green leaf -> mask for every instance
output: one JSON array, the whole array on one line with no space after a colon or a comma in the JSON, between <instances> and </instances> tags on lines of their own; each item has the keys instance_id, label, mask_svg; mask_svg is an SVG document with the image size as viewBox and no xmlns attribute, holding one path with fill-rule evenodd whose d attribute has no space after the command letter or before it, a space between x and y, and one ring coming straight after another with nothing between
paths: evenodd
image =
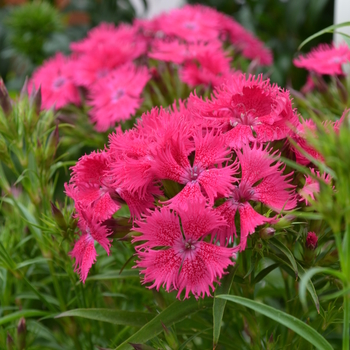
<instances>
[{"instance_id":1,"label":"green leaf","mask_svg":"<svg viewBox=\"0 0 350 350\"><path fill-rule=\"evenodd\" d=\"M322 35L326 33L331 33L336 29L343 27L350 26L350 22L345 22L338 24L329 26L322 30L314 34L306 39L299 45L298 50L299 50L306 44L317 37Z\"/></svg>"},{"instance_id":2,"label":"green leaf","mask_svg":"<svg viewBox=\"0 0 350 350\"><path fill-rule=\"evenodd\" d=\"M252 284L255 284L259 282L266 276L275 269L281 265L279 263L275 263L275 264L270 265L264 269L259 272L257 276L256 275L253 281Z\"/></svg>"},{"instance_id":3,"label":"green leaf","mask_svg":"<svg viewBox=\"0 0 350 350\"><path fill-rule=\"evenodd\" d=\"M214 299L213 306L213 349L215 349L217 345L219 340L222 321L223 316L226 304L226 300L218 299ZM236 272L237 268L236 266L230 266L228 270L229 270L229 274L225 275L221 281L221 285L217 286L215 293L215 296L229 293L231 288L234 276Z\"/></svg>"},{"instance_id":4,"label":"green leaf","mask_svg":"<svg viewBox=\"0 0 350 350\"><path fill-rule=\"evenodd\" d=\"M332 346L328 342L325 338L314 329L304 322L298 319L297 318L277 309L249 299L241 297L229 295L221 295L216 298L221 298L242 305L255 311L285 326L293 331L305 339L313 345L319 350L333 350Z\"/></svg>"},{"instance_id":5,"label":"green leaf","mask_svg":"<svg viewBox=\"0 0 350 350\"><path fill-rule=\"evenodd\" d=\"M34 310L28 309L30 310L24 310L18 311L0 318L0 325L2 325L16 320L22 317L28 318L31 317L41 316L45 316L49 315L49 313L44 311L38 310Z\"/></svg>"},{"instance_id":6,"label":"green leaf","mask_svg":"<svg viewBox=\"0 0 350 350\"><path fill-rule=\"evenodd\" d=\"M133 343L142 344L153 338L163 331L164 329L162 325L163 324L167 327L171 327L175 323L179 322L183 319L192 314L207 307L212 305L213 301L209 298L202 300L197 301L193 298L182 301L177 300L146 324L138 331L118 346L115 350L127 350L132 348L128 343Z\"/></svg>"},{"instance_id":7,"label":"green leaf","mask_svg":"<svg viewBox=\"0 0 350 350\"><path fill-rule=\"evenodd\" d=\"M343 274L339 272L329 268L316 267L309 270L301 276L301 281L299 285L299 294L301 302L304 306L305 308L306 304L306 289L308 289L308 286L311 281L311 278L315 275L321 273L333 275L334 277L338 278L343 281L347 280Z\"/></svg>"},{"instance_id":8,"label":"green leaf","mask_svg":"<svg viewBox=\"0 0 350 350\"><path fill-rule=\"evenodd\" d=\"M139 277L139 271L136 269L126 269L128 270L123 270L120 274L120 270L111 270L106 272L102 274L98 274L87 278L86 282L94 280L108 280L115 279L134 278Z\"/></svg>"},{"instance_id":9,"label":"green leaf","mask_svg":"<svg viewBox=\"0 0 350 350\"><path fill-rule=\"evenodd\" d=\"M287 257L290 262L293 269L295 273L295 277L297 281L298 275L298 269L297 264L293 255L289 249L280 241L274 237L272 237L269 241L273 246L277 248Z\"/></svg>"},{"instance_id":10,"label":"green leaf","mask_svg":"<svg viewBox=\"0 0 350 350\"><path fill-rule=\"evenodd\" d=\"M88 309L76 309L67 311L55 316L55 318L68 317L75 316L93 320L106 322L114 324L123 325L128 326L141 327L152 319L155 315L150 313L142 312L134 312L121 310L109 309L90 308Z\"/></svg>"}]
</instances>

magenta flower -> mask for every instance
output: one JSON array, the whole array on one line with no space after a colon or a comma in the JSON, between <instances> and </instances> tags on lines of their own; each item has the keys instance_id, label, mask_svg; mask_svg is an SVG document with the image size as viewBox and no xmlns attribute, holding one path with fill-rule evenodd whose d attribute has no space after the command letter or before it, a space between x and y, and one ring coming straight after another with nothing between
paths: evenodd
<instances>
[{"instance_id":1,"label":"magenta flower","mask_svg":"<svg viewBox=\"0 0 350 350\"><path fill-rule=\"evenodd\" d=\"M189 109L201 120L205 121L209 126L220 128L225 134L227 145L234 148L240 148L247 143L256 141L260 142L264 142L283 139L291 134L291 126L298 124L298 119L292 107L288 92L281 90L277 85L270 85L269 80L263 80L261 75L257 77L253 76L246 77L243 73L232 76L226 83L217 88L212 96L212 100L203 100L195 95L191 95L189 101Z\"/></svg>"},{"instance_id":2,"label":"magenta flower","mask_svg":"<svg viewBox=\"0 0 350 350\"><path fill-rule=\"evenodd\" d=\"M98 80L96 83L91 86L88 96L89 99L88 104L93 107L90 112L91 120L96 123L95 128L99 131L105 131L112 127L118 122L128 120L136 113L137 109L141 106L142 100L140 96L145 86L150 78L150 75L146 67L136 67L133 63L128 63L113 71L107 76Z\"/></svg>"},{"instance_id":3,"label":"magenta flower","mask_svg":"<svg viewBox=\"0 0 350 350\"><path fill-rule=\"evenodd\" d=\"M200 5L187 5L182 8L173 10L166 15L162 15L158 23L159 28L164 34L182 39L188 42L205 41L209 41L218 38L220 33L220 25L218 12L212 8Z\"/></svg>"},{"instance_id":4,"label":"magenta flower","mask_svg":"<svg viewBox=\"0 0 350 350\"><path fill-rule=\"evenodd\" d=\"M79 92L73 81L73 72L72 61L64 56L60 53L56 53L58 54L44 62L42 66L35 71L28 85L28 91L30 94L34 86L37 90L40 86L41 88L42 103L40 108L45 109L49 109L54 106L57 109L61 108L71 103L79 106L81 102Z\"/></svg>"},{"instance_id":5,"label":"magenta flower","mask_svg":"<svg viewBox=\"0 0 350 350\"><path fill-rule=\"evenodd\" d=\"M75 243L73 250L68 254L75 259L74 271L79 273L81 281L85 283L89 270L96 260L97 253L95 247L95 242L99 243L104 248L109 256L111 241L107 238L112 232L96 220L91 212L85 212L80 210L82 217L79 221L78 225L82 232L81 236L79 238Z\"/></svg>"},{"instance_id":6,"label":"magenta flower","mask_svg":"<svg viewBox=\"0 0 350 350\"><path fill-rule=\"evenodd\" d=\"M180 298L181 292L185 290L184 298L188 298L191 292L197 298L211 295L210 288L214 290L213 283L218 281L224 273L224 269L233 264L232 260L235 250L234 248L221 247L203 240L209 233L224 224L223 219L209 208L205 207L205 203L193 202L187 204L188 210L184 211L180 209L175 212L166 207L157 210L143 221L137 221L137 226L134 230L143 234L134 238L133 242L146 241L137 248L137 253L140 259L136 266L142 268L141 272L144 276L143 284L153 282L149 287L158 289L162 286L169 292L173 290L179 291L176 297Z\"/></svg>"},{"instance_id":7,"label":"magenta flower","mask_svg":"<svg viewBox=\"0 0 350 350\"><path fill-rule=\"evenodd\" d=\"M255 210L249 202L251 201L263 203L275 211L288 210L293 209L296 205L296 195L291 191L295 187L290 184L292 173L283 176L284 165L280 162L275 160L276 152L272 154L261 146L254 144L252 150L247 144L243 148L243 152L238 150L237 155L241 168L242 174L240 183L233 190L225 203L216 208L219 214L225 218L228 226L223 226L218 233L218 237L221 245L227 245L230 240L232 241L236 234L235 219L236 212L238 211L240 215L240 251L245 249L248 235L254 233L256 227L273 220L258 213Z\"/></svg>"},{"instance_id":8,"label":"magenta flower","mask_svg":"<svg viewBox=\"0 0 350 350\"><path fill-rule=\"evenodd\" d=\"M66 194L74 200L77 206L91 209L96 220L103 221L110 218L115 212L119 210L123 201L117 200L113 190L106 185L105 171L107 170L108 162L107 152L101 152L97 153L93 152L89 155L85 155L80 158L76 165L72 167L72 174L69 185L65 183Z\"/></svg>"},{"instance_id":9,"label":"magenta flower","mask_svg":"<svg viewBox=\"0 0 350 350\"><path fill-rule=\"evenodd\" d=\"M186 209L187 205L189 199L193 198L197 201L209 201L211 206L219 195L226 196L233 188L232 182L236 180L233 176L236 172L235 162L231 165L225 165L230 159L230 151L224 144L225 141L222 135L213 131L210 132L201 130L193 135L194 145L190 151L194 151L194 160L192 166L188 157L190 154L189 150L184 147L187 141L179 136L177 139L170 140L166 147L158 150L154 157L152 169L157 179L161 180L168 179L184 185L184 187L176 196L165 202L175 209L179 208Z\"/></svg>"},{"instance_id":10,"label":"magenta flower","mask_svg":"<svg viewBox=\"0 0 350 350\"><path fill-rule=\"evenodd\" d=\"M318 238L315 232L308 232L306 239L305 245L307 249L312 250L312 251L316 249L318 244Z\"/></svg>"},{"instance_id":11,"label":"magenta flower","mask_svg":"<svg viewBox=\"0 0 350 350\"><path fill-rule=\"evenodd\" d=\"M304 68L310 71L315 72L319 74L330 75L343 75L342 65L350 60L350 48L346 45L342 45L337 48L332 45L324 44L320 44L319 46L311 50L305 57L301 56L293 60L294 65L300 68Z\"/></svg>"}]
</instances>

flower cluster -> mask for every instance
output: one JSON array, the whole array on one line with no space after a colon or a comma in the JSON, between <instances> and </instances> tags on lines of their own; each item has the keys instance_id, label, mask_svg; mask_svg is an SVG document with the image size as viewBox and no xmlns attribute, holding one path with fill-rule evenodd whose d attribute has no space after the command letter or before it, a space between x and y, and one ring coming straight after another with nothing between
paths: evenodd
<instances>
[{"instance_id":1,"label":"flower cluster","mask_svg":"<svg viewBox=\"0 0 350 350\"><path fill-rule=\"evenodd\" d=\"M116 212L124 205L129 206L138 260L136 264L150 288L164 286L167 291L175 290L186 298L192 293L195 297L209 295L229 265L233 265L236 254L246 249L249 237L261 225L268 226L277 222L279 212L295 208L300 197L295 188L293 172L287 172L274 145L293 136L300 123L287 92L259 76L236 75L216 89L211 98L204 100L193 93L186 102L179 101L169 108L155 108L141 116L133 129L123 132L119 129L110 135L108 147L102 151L83 156L72 169L71 181L66 186L66 193L74 200L81 234L70 254L75 258L75 266L83 282L96 257L95 243L99 243L108 253L111 244L109 224Z\"/></svg>"},{"instance_id":2,"label":"flower cluster","mask_svg":"<svg viewBox=\"0 0 350 350\"><path fill-rule=\"evenodd\" d=\"M152 76L160 76L162 69L160 61L173 63L178 66L180 79L191 87L201 85L206 87L217 86L234 73L231 51L239 52L245 57L262 65L272 64L272 53L256 38L231 18L205 6L195 5L187 5L181 9L177 9L150 20L136 20L132 25L122 24L118 26L111 24L103 23L89 31L87 37L80 41L71 44L72 53L68 58L59 53L47 61L35 71L28 86L29 91L41 86L43 102L42 107L60 109L72 104L89 110L90 119L97 131L103 132L136 115L142 104L143 91ZM226 52L223 46L230 47Z\"/></svg>"}]
</instances>

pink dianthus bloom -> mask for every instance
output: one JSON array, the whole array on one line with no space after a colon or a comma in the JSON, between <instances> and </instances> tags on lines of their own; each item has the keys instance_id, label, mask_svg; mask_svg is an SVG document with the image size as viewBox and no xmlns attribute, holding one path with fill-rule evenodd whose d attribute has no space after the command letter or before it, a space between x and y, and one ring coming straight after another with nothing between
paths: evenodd
<instances>
[{"instance_id":1,"label":"pink dianthus bloom","mask_svg":"<svg viewBox=\"0 0 350 350\"><path fill-rule=\"evenodd\" d=\"M300 68L304 68L310 71L315 72L319 74L330 75L343 75L342 64L347 63L350 59L350 48L346 45L342 45L336 48L332 45L325 44L321 44L317 47L312 49L305 57L301 56L293 60L294 65Z\"/></svg>"},{"instance_id":2,"label":"pink dianthus bloom","mask_svg":"<svg viewBox=\"0 0 350 350\"><path fill-rule=\"evenodd\" d=\"M264 142L278 140L285 138L291 134L291 126L295 125L299 122L291 103L290 97L288 92L281 89L276 85L271 85L269 80L262 80L262 75L256 77L250 75L247 79L244 74L236 74L215 90L210 100L203 100L195 95L191 95L189 101L189 110L200 119L208 123L209 126L220 128L225 134L227 145L233 148L240 148L247 143L255 141Z\"/></svg>"},{"instance_id":3,"label":"pink dianthus bloom","mask_svg":"<svg viewBox=\"0 0 350 350\"><path fill-rule=\"evenodd\" d=\"M164 34L182 39L188 42L205 41L213 40L219 37L220 31L219 15L217 11L209 7L201 5L187 5L182 8L173 10L166 15L162 15L161 19L158 23L159 28Z\"/></svg>"},{"instance_id":4,"label":"pink dianthus bloom","mask_svg":"<svg viewBox=\"0 0 350 350\"><path fill-rule=\"evenodd\" d=\"M61 53L57 53L56 55L43 63L33 74L28 85L28 91L30 94L34 86L37 90L41 86L42 106L41 104L42 109L49 109L54 106L57 109L61 108L71 103L79 106L81 102L79 91L73 81L73 70L72 61Z\"/></svg>"},{"instance_id":5,"label":"pink dianthus bloom","mask_svg":"<svg viewBox=\"0 0 350 350\"><path fill-rule=\"evenodd\" d=\"M306 239L305 245L307 249L311 250L315 250L317 248L318 242L318 238L315 232L308 232Z\"/></svg>"},{"instance_id":6,"label":"pink dianthus bloom","mask_svg":"<svg viewBox=\"0 0 350 350\"><path fill-rule=\"evenodd\" d=\"M305 205L309 205L309 198L310 198L315 201L315 194L320 192L320 186L319 181L321 181L323 181L328 184L331 182L331 177L329 174L323 173L321 176L319 171L314 172L316 171L314 169L310 169L313 175L318 177L321 180L317 180L309 175L305 175L305 182L304 187L299 191L300 197L301 195L300 201L305 201Z\"/></svg>"},{"instance_id":7,"label":"pink dianthus bloom","mask_svg":"<svg viewBox=\"0 0 350 350\"><path fill-rule=\"evenodd\" d=\"M142 39L137 33L138 29L136 27L126 24L121 24L116 27L113 23L102 23L97 26L93 28L87 33L87 37L80 41L71 43L70 47L73 52L80 54L84 54L93 52L96 48L105 46L106 45L117 47L121 42L126 43L130 46L138 45L138 50L142 44ZM142 52L146 50L145 43L144 43Z\"/></svg>"},{"instance_id":8,"label":"pink dianthus bloom","mask_svg":"<svg viewBox=\"0 0 350 350\"><path fill-rule=\"evenodd\" d=\"M193 146L192 150L185 147L187 140L178 135L178 137L169 141L165 148L159 150L153 155L154 161L152 165L152 170L158 180L168 179L184 185L184 188L175 196L164 203L169 204L171 208L180 208L186 211L188 201L192 199L198 201L208 201L210 205L213 205L215 199L219 196L227 196L233 188L233 183L236 179L233 177L236 172L237 168L235 163L228 165L226 164L230 159L230 150L225 145L225 141L221 134L214 131L200 130L193 135ZM190 154L189 150L194 153L194 160L192 165L189 159Z\"/></svg>"},{"instance_id":9,"label":"pink dianthus bloom","mask_svg":"<svg viewBox=\"0 0 350 350\"><path fill-rule=\"evenodd\" d=\"M99 80L91 86L88 96L89 99L88 104L93 107L90 112L92 122L96 123L95 127L97 131L105 131L112 127L118 122L130 119L135 113L142 103L140 96L145 86L150 78L150 75L146 67L136 67L133 63L128 63L113 71L107 76Z\"/></svg>"},{"instance_id":10,"label":"pink dianthus bloom","mask_svg":"<svg viewBox=\"0 0 350 350\"><path fill-rule=\"evenodd\" d=\"M260 202L277 212L284 210L293 209L296 205L296 196L292 191L295 187L290 184L292 173L283 176L284 165L272 156L276 156L276 152L272 153L262 147L254 144L252 150L247 144L243 148L243 152L238 151L237 154L242 173L239 185L235 187L227 199L225 203L216 208L219 214L225 218L228 225L222 227L218 232L217 238L220 240L220 245L224 245L233 240L236 234L235 219L236 212L238 211L240 215L240 251L245 249L248 235L254 233L256 227L263 224L275 220L257 213L249 202L251 201Z\"/></svg>"},{"instance_id":11,"label":"pink dianthus bloom","mask_svg":"<svg viewBox=\"0 0 350 350\"><path fill-rule=\"evenodd\" d=\"M81 281L85 283L89 270L96 260L97 253L95 247L95 242L99 243L104 248L109 256L111 243L108 237L112 232L96 220L92 213L88 211L85 212L81 210L82 217L80 219L78 225L82 232L79 238L75 243L73 250L68 254L73 258L75 258L75 272L79 273Z\"/></svg>"},{"instance_id":12,"label":"pink dianthus bloom","mask_svg":"<svg viewBox=\"0 0 350 350\"><path fill-rule=\"evenodd\" d=\"M181 292L185 290L184 299L188 298L191 292L197 298L211 295L210 288L214 290L213 282L218 282L227 267L234 264L232 260L236 248L221 247L212 243L208 243L202 240L211 232L225 223L221 217L202 202L192 202L187 204L188 210L183 212L180 208L175 212L166 207L155 211L143 221L137 221L137 225L134 230L143 234L134 238L133 242L146 241L135 249L140 259L137 263L137 267L142 268L141 272L144 276L143 283L153 282L149 289L154 287L158 290L162 285L169 292L173 290L179 291L176 297L180 298ZM155 248L167 248L165 249L153 249Z\"/></svg>"}]
</instances>

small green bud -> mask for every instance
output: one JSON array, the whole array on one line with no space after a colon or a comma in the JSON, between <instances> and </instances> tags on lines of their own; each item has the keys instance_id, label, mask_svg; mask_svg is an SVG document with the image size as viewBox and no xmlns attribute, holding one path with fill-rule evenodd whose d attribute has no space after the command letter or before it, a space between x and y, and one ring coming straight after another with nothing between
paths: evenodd
<instances>
[{"instance_id":1,"label":"small green bud","mask_svg":"<svg viewBox=\"0 0 350 350\"><path fill-rule=\"evenodd\" d=\"M267 240L273 237L276 231L274 228L270 227L265 227L259 231L259 235L261 239L266 240Z\"/></svg>"},{"instance_id":2,"label":"small green bud","mask_svg":"<svg viewBox=\"0 0 350 350\"><path fill-rule=\"evenodd\" d=\"M11 333L7 333L6 342L7 350L13 350L14 348L14 341L11 335L9 334Z\"/></svg>"},{"instance_id":3,"label":"small green bud","mask_svg":"<svg viewBox=\"0 0 350 350\"><path fill-rule=\"evenodd\" d=\"M56 153L59 141L59 129L57 124L56 127L49 137L46 148L45 153L46 160L51 161L54 157Z\"/></svg>"}]
</instances>

